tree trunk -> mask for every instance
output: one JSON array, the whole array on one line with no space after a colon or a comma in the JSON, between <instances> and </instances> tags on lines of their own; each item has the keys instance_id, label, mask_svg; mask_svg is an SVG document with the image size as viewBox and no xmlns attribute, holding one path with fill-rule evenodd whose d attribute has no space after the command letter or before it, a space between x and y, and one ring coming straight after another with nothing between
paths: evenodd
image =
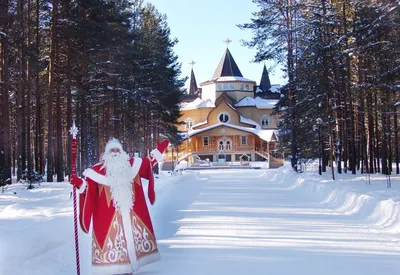
<instances>
[{"instance_id":1,"label":"tree trunk","mask_svg":"<svg viewBox=\"0 0 400 275\"><path fill-rule=\"evenodd\" d=\"M72 78L71 67L71 40L69 36L67 39L67 51L66 55L67 69L66 67L67 73L66 88L67 96L66 94L67 100L67 128L72 127L73 120L72 115L72 99L71 82ZM67 174L71 176L72 168L71 149L72 151L71 144L71 137L72 136L68 135L67 142ZM69 1L67 0L66 3L68 13L68 17L70 17L70 14Z\"/></svg>"},{"instance_id":2,"label":"tree trunk","mask_svg":"<svg viewBox=\"0 0 400 275\"><path fill-rule=\"evenodd\" d=\"M49 64L48 91L49 92L48 99L48 131L47 162L47 181L52 183L53 179L53 99L55 79L55 75L56 67L55 69L56 48L57 44L56 39L57 9L57 4L58 6L57 0L53 0L52 3L53 10L52 11L51 33L50 42L50 57Z\"/></svg>"},{"instance_id":3,"label":"tree trunk","mask_svg":"<svg viewBox=\"0 0 400 275\"><path fill-rule=\"evenodd\" d=\"M391 115L388 115L387 120L387 126L388 130L387 134L388 146L388 174L390 175L392 172L392 164L393 160L392 147L392 142L391 135L392 137L392 132L390 124L391 118L390 120Z\"/></svg>"},{"instance_id":4,"label":"tree trunk","mask_svg":"<svg viewBox=\"0 0 400 275\"><path fill-rule=\"evenodd\" d=\"M17 123L16 127L17 135L17 181L19 181L22 177L23 172L25 168L25 155L24 148L25 150L24 140L25 142L24 135L25 131L24 120L24 112L25 80L24 61L25 57L24 42L23 44L24 34L24 30L23 26L24 22L23 13L23 7L24 3L23 0L18 0L17 5L17 13L19 34L18 53L17 59L18 69L17 95L16 99L17 117Z\"/></svg>"},{"instance_id":5,"label":"tree trunk","mask_svg":"<svg viewBox=\"0 0 400 275\"><path fill-rule=\"evenodd\" d=\"M330 103L330 98L329 71L328 71L330 63L328 59L328 54L326 48L326 46L330 44L329 38L331 31L326 25L325 19L327 11L326 10L326 1L322 1L323 17L324 23L323 42L325 46L323 56L323 84L325 92L326 108L328 115L328 131L329 153L329 164L331 168L331 174L332 180L335 180L333 160L333 141L332 118L332 113Z\"/></svg>"},{"instance_id":6,"label":"tree trunk","mask_svg":"<svg viewBox=\"0 0 400 275\"><path fill-rule=\"evenodd\" d=\"M382 130L381 138L382 154L382 174L387 175L389 174L388 163L387 164L388 158L388 147L387 128L387 120L385 115L383 112L381 120Z\"/></svg>"},{"instance_id":7,"label":"tree trunk","mask_svg":"<svg viewBox=\"0 0 400 275\"><path fill-rule=\"evenodd\" d=\"M294 69L293 46L292 11L292 0L288 0L287 4L286 15L286 23L288 34L287 39L288 51L287 55L288 77L289 97L290 103L289 103L291 122L291 165L294 170L297 171L297 155L298 151L297 147L296 124L296 101L295 97L294 76Z\"/></svg>"},{"instance_id":8,"label":"tree trunk","mask_svg":"<svg viewBox=\"0 0 400 275\"><path fill-rule=\"evenodd\" d=\"M375 145L375 172L381 173L380 163L379 159L381 158L380 149L381 140L380 139L379 133L378 114L378 106L377 93L374 93L374 97L375 113L375 140L376 138Z\"/></svg>"},{"instance_id":9,"label":"tree trunk","mask_svg":"<svg viewBox=\"0 0 400 275\"><path fill-rule=\"evenodd\" d=\"M394 158L396 165L396 174L398 174L400 173L399 166L399 149L398 128L398 119L396 109L396 107L394 107L394 154L395 154Z\"/></svg>"},{"instance_id":10,"label":"tree trunk","mask_svg":"<svg viewBox=\"0 0 400 275\"><path fill-rule=\"evenodd\" d=\"M32 91L31 82L31 64L30 60L32 55L30 53L26 62L26 73L27 87L26 94L27 92L26 107L26 114L25 118L26 130L26 147L27 167L28 173L30 180L34 180L33 175L33 161L31 149L31 105L32 107L31 98ZM27 17L27 39L26 46L29 50L31 42L31 26L32 28L31 19L31 0L28 0Z\"/></svg>"},{"instance_id":11,"label":"tree trunk","mask_svg":"<svg viewBox=\"0 0 400 275\"><path fill-rule=\"evenodd\" d=\"M366 147L365 126L365 118L364 120L365 109L364 94L360 92L359 102L360 100L360 106L359 119L360 117L359 123L360 121L359 137L360 151L358 155L360 156L361 168L361 174L366 173L366 170L368 166L368 160L366 152L367 146Z\"/></svg>"},{"instance_id":12,"label":"tree trunk","mask_svg":"<svg viewBox=\"0 0 400 275\"><path fill-rule=\"evenodd\" d=\"M335 144L336 148L335 152L337 169L337 173L340 174L342 173L342 151L343 129L343 108L341 102L340 89L340 85L338 85L335 89L333 94L334 98L333 103L334 101L334 113L333 113L335 121L336 135L336 140ZM338 83L339 83L338 73L337 70L334 70L335 74L334 75L334 81ZM334 69L334 65L332 60L331 59L332 65Z\"/></svg>"},{"instance_id":13,"label":"tree trunk","mask_svg":"<svg viewBox=\"0 0 400 275\"><path fill-rule=\"evenodd\" d=\"M56 154L55 158L56 162L56 168L57 182L63 182L64 180L64 175L63 166L64 168L63 159L63 142L62 138L63 134L62 123L62 118L61 95L61 87L57 87L56 90L56 139L57 143L56 150Z\"/></svg>"},{"instance_id":14,"label":"tree trunk","mask_svg":"<svg viewBox=\"0 0 400 275\"><path fill-rule=\"evenodd\" d=\"M36 76L35 81L36 94L35 95L36 108L35 121L36 122L35 127L35 167L36 171L43 175L44 173L44 159L43 155L44 149L43 135L42 122L42 109L41 100L42 102L41 94L40 77L39 79L40 73L40 67L37 60L35 71ZM36 35L35 33L36 39L36 57L39 61L40 54L40 1L36 0Z\"/></svg>"},{"instance_id":15,"label":"tree trunk","mask_svg":"<svg viewBox=\"0 0 400 275\"><path fill-rule=\"evenodd\" d=\"M7 184L11 184L11 154L10 131L10 121L9 98L9 80L8 57L8 37L7 33L9 26L8 18L9 0L2 0L0 3L0 28L3 33L0 33L0 186L3 186Z\"/></svg>"}]
</instances>

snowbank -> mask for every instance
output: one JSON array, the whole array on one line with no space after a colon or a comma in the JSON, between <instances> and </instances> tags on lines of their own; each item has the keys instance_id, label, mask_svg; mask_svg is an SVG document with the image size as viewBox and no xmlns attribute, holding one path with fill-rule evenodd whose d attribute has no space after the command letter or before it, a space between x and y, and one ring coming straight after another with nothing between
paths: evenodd
<instances>
[{"instance_id":1,"label":"snowbank","mask_svg":"<svg viewBox=\"0 0 400 275\"><path fill-rule=\"evenodd\" d=\"M289 188L299 191L304 191L312 195L317 197L322 208L330 209L332 215L357 216L358 219L366 219L377 232L387 232L395 234L400 234L400 175L391 175L390 179L392 188L387 188L387 183L388 179L385 175L377 174L369 175L335 174L336 180L331 180L331 175L328 167L326 173L319 175L316 167L308 167L304 173L297 173L293 171L287 163L286 165L276 170L276 178L282 181L288 177L292 177L293 185Z\"/></svg>"}]
</instances>

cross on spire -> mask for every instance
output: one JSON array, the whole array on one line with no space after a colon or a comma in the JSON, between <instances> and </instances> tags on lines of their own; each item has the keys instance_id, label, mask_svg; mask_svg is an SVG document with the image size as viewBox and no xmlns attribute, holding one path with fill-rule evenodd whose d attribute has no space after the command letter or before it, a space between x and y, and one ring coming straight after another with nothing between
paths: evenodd
<instances>
[{"instance_id":1,"label":"cross on spire","mask_svg":"<svg viewBox=\"0 0 400 275\"><path fill-rule=\"evenodd\" d=\"M192 59L189 63L189 64L191 67L192 69L193 67L193 66L196 62L195 63Z\"/></svg>"},{"instance_id":2,"label":"cross on spire","mask_svg":"<svg viewBox=\"0 0 400 275\"><path fill-rule=\"evenodd\" d=\"M226 40L222 41L227 44L227 49L228 47L230 42L232 42L227 36Z\"/></svg>"}]
</instances>

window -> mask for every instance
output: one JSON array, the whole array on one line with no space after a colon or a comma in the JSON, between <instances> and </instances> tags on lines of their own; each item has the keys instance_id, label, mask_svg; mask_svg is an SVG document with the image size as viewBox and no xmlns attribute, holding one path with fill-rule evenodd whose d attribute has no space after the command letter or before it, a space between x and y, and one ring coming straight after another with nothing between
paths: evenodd
<instances>
[{"instance_id":1,"label":"window","mask_svg":"<svg viewBox=\"0 0 400 275\"><path fill-rule=\"evenodd\" d=\"M232 150L232 142L231 140L226 138L221 138L223 139L218 140L218 150Z\"/></svg>"},{"instance_id":2,"label":"window","mask_svg":"<svg viewBox=\"0 0 400 275\"><path fill-rule=\"evenodd\" d=\"M217 84L216 85L216 91L229 90L235 90L235 86L234 83L219 83Z\"/></svg>"},{"instance_id":3,"label":"window","mask_svg":"<svg viewBox=\"0 0 400 275\"><path fill-rule=\"evenodd\" d=\"M240 89L243 90L247 91L250 90L250 86L251 85L247 84L242 83L240 86Z\"/></svg>"},{"instance_id":4,"label":"window","mask_svg":"<svg viewBox=\"0 0 400 275\"><path fill-rule=\"evenodd\" d=\"M228 113L226 112L222 112L224 113L220 113L218 117L219 121L225 123L229 121L229 117L230 118Z\"/></svg>"},{"instance_id":5,"label":"window","mask_svg":"<svg viewBox=\"0 0 400 275\"><path fill-rule=\"evenodd\" d=\"M223 90L234 90L234 83L223 83Z\"/></svg>"},{"instance_id":6,"label":"window","mask_svg":"<svg viewBox=\"0 0 400 275\"><path fill-rule=\"evenodd\" d=\"M193 122L193 121L189 116L185 121L185 130L187 131L192 130Z\"/></svg>"},{"instance_id":7,"label":"window","mask_svg":"<svg viewBox=\"0 0 400 275\"><path fill-rule=\"evenodd\" d=\"M208 146L209 144L209 137L208 136L204 136L203 139L203 146Z\"/></svg>"},{"instance_id":8,"label":"window","mask_svg":"<svg viewBox=\"0 0 400 275\"><path fill-rule=\"evenodd\" d=\"M241 145L247 145L247 136L241 136Z\"/></svg>"},{"instance_id":9,"label":"window","mask_svg":"<svg viewBox=\"0 0 400 275\"><path fill-rule=\"evenodd\" d=\"M269 117L265 115L263 116L262 117L260 123L262 128L268 128L269 126Z\"/></svg>"}]
</instances>

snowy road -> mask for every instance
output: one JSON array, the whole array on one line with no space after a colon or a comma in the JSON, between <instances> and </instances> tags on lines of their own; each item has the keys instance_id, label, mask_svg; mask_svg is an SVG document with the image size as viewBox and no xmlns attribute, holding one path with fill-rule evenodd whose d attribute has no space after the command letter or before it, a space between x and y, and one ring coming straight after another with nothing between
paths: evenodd
<instances>
[{"instance_id":1,"label":"snowy road","mask_svg":"<svg viewBox=\"0 0 400 275\"><path fill-rule=\"evenodd\" d=\"M223 274L267 274L272 275L295 274L353 275L360 274L400 274L400 241L397 235L379 231L370 219L361 211L352 214L348 206L302 187L298 187L296 182L284 182L291 178L276 170L227 170L221 171L200 172L196 177L180 181L157 198L157 211L152 216L162 258L159 262L143 267L138 274L204 275Z\"/></svg>"},{"instance_id":2,"label":"snowy road","mask_svg":"<svg viewBox=\"0 0 400 275\"><path fill-rule=\"evenodd\" d=\"M189 172L173 176L166 174L158 175L156 181L156 204L149 207L161 255L161 261L142 267L136 275L314 275L367 275L400 274L400 176L392 175L393 189L386 189L386 178L381 175L371 175L371 184L366 185L366 175L337 175L337 181L331 181L328 172L319 177L315 167L309 167L305 173L296 173L288 166L275 170L233 170ZM18 184L10 186L4 193L0 193L0 275L71 275L76 274L71 187L68 182L58 183L44 183L31 191ZM80 231L79 235L81 275L90 275L91 251L91 236Z\"/></svg>"}]
</instances>

